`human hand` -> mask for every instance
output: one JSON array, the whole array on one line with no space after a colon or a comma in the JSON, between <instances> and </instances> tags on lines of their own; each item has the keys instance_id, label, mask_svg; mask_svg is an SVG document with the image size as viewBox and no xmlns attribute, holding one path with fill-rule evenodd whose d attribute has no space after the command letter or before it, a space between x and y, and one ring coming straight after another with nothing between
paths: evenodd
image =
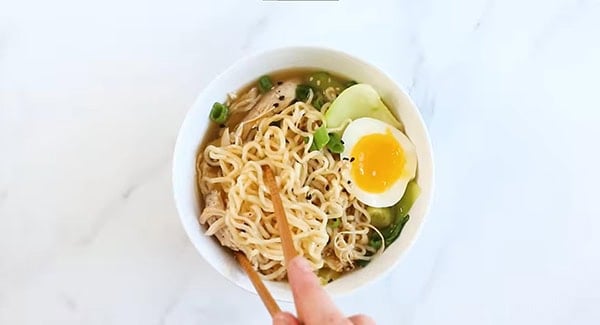
<instances>
[{"instance_id":1,"label":"human hand","mask_svg":"<svg viewBox=\"0 0 600 325\"><path fill-rule=\"evenodd\" d=\"M288 280L292 290L298 318L287 312L280 312L273 317L273 325L311 325L334 324L375 325L375 323L370 317L363 315L356 315L349 317L345 317L335 305L332 300L320 284L318 277L314 274L307 261L302 256L297 256L291 260L290 264L287 269Z\"/></svg>"}]
</instances>

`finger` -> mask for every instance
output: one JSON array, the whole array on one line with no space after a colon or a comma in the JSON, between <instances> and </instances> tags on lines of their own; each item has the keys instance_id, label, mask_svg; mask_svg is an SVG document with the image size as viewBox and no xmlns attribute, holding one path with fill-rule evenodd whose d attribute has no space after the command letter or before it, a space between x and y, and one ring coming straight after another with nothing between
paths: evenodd
<instances>
[{"instance_id":1,"label":"finger","mask_svg":"<svg viewBox=\"0 0 600 325\"><path fill-rule=\"evenodd\" d=\"M290 261L290 265L287 267L288 275L288 280L291 287L299 320L306 324L326 324L337 323L344 319L343 315L337 308L329 296L319 282L318 278L313 272L307 261L302 256L297 256Z\"/></svg>"},{"instance_id":2,"label":"finger","mask_svg":"<svg viewBox=\"0 0 600 325\"><path fill-rule=\"evenodd\" d=\"M370 317L365 315L354 315L348 318L354 325L374 325L376 324L374 320Z\"/></svg>"},{"instance_id":3,"label":"finger","mask_svg":"<svg viewBox=\"0 0 600 325\"><path fill-rule=\"evenodd\" d=\"M291 314L287 312L278 312L273 318L273 325L300 325L299 321Z\"/></svg>"}]
</instances>

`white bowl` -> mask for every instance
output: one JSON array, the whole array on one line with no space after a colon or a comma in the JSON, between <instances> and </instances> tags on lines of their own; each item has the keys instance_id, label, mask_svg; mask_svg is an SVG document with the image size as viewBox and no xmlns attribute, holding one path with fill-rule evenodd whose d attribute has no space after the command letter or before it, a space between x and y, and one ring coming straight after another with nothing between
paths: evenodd
<instances>
[{"instance_id":1,"label":"white bowl","mask_svg":"<svg viewBox=\"0 0 600 325\"><path fill-rule=\"evenodd\" d=\"M239 286L251 292L255 292L252 284L234 259L231 252L221 246L212 238L204 235L205 228L198 223L198 216L200 215L199 198L196 188L195 162L197 153L209 124L208 114L214 101L224 102L227 93L236 90L263 75L278 70L297 67L304 67L325 70L364 83L372 84L384 101L405 125L407 134L416 146L418 159L418 183L423 190L410 212L411 218L404 228L399 238L380 256L376 258L364 268L347 274L326 286L326 290L333 296L345 294L380 278L394 267L416 239L429 208L433 191L433 166L431 145L427 130L417 108L408 96L390 77L374 66L349 55L335 50L311 47L286 47L254 55L240 60L220 75L203 90L187 114L179 132L174 152L173 167L173 187L176 206L185 231L198 251L209 264L225 277ZM283 301L292 301L291 290L286 282L264 281L275 299Z\"/></svg>"}]
</instances>

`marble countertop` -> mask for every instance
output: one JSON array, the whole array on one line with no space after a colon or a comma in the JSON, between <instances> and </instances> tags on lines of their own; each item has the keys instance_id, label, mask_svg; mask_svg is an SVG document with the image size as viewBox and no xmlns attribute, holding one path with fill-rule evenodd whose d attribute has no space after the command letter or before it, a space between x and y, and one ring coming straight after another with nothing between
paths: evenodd
<instances>
[{"instance_id":1,"label":"marble countertop","mask_svg":"<svg viewBox=\"0 0 600 325\"><path fill-rule=\"evenodd\" d=\"M209 267L187 240L176 214L171 193L170 170L173 146L180 123L200 90L221 71L247 53L288 45L323 45L347 51L379 66L404 85L422 111L432 137L436 166L436 194L430 215L419 240L400 265L384 279L337 301L345 313L369 313L381 324L600 324L600 210L597 196L600 179L600 0L501 1L471 0L286 2L268 1L30 1L0 1L0 324L269 324L269 317L257 297L234 286Z\"/></svg>"}]
</instances>

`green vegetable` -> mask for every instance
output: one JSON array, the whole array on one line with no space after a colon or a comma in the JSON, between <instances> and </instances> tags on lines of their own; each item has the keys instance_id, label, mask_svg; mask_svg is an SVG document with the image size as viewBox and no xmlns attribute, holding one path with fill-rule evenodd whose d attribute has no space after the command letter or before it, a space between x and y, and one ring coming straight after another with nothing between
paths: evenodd
<instances>
[{"instance_id":1,"label":"green vegetable","mask_svg":"<svg viewBox=\"0 0 600 325\"><path fill-rule=\"evenodd\" d=\"M325 285L335 280L341 276L341 273L337 272L333 270L328 267L324 266L324 267L320 269L317 271L317 275L320 279L321 285Z\"/></svg>"},{"instance_id":2,"label":"green vegetable","mask_svg":"<svg viewBox=\"0 0 600 325\"><path fill-rule=\"evenodd\" d=\"M311 88L310 86L303 84L301 84L297 86L295 91L296 99L305 102L308 100L310 94Z\"/></svg>"},{"instance_id":3,"label":"green vegetable","mask_svg":"<svg viewBox=\"0 0 600 325\"><path fill-rule=\"evenodd\" d=\"M370 263L370 260L357 260L356 263L358 266L363 267L364 267Z\"/></svg>"},{"instance_id":4,"label":"green vegetable","mask_svg":"<svg viewBox=\"0 0 600 325\"><path fill-rule=\"evenodd\" d=\"M330 139L329 135L325 126L324 125L315 130L313 142L314 143L317 150L320 150L327 145Z\"/></svg>"},{"instance_id":5,"label":"green vegetable","mask_svg":"<svg viewBox=\"0 0 600 325\"><path fill-rule=\"evenodd\" d=\"M408 221L410 217L408 213L416 200L420 193L420 188L414 179L407 184L407 187L403 196L399 202L393 206L394 214L395 216L390 225L381 231L384 237L386 246L387 247L398 238L404 226Z\"/></svg>"},{"instance_id":6,"label":"green vegetable","mask_svg":"<svg viewBox=\"0 0 600 325\"><path fill-rule=\"evenodd\" d=\"M410 217L411 216L407 215L401 218L396 218L392 224L381 232L384 237L386 247L389 247L399 236L404 226L408 221Z\"/></svg>"},{"instance_id":7,"label":"green vegetable","mask_svg":"<svg viewBox=\"0 0 600 325\"><path fill-rule=\"evenodd\" d=\"M296 93L296 99L305 102L308 100L311 90L314 95L312 102L312 104L316 109L320 110L323 105L327 102L320 90L314 88L309 85L301 84L296 87L295 95Z\"/></svg>"},{"instance_id":8,"label":"green vegetable","mask_svg":"<svg viewBox=\"0 0 600 325\"><path fill-rule=\"evenodd\" d=\"M403 130L403 125L393 115L380 98L378 93L372 86L365 84L358 84L348 88L341 93L332 103L325 114L326 125L330 128L335 128L340 126L348 119L352 120L363 117L370 117L387 123L400 130Z\"/></svg>"},{"instance_id":9,"label":"green vegetable","mask_svg":"<svg viewBox=\"0 0 600 325\"><path fill-rule=\"evenodd\" d=\"M392 215L393 209L389 207L383 208L367 207L367 211L371 218L371 224L377 228L381 230L390 225L392 221Z\"/></svg>"},{"instance_id":10,"label":"green vegetable","mask_svg":"<svg viewBox=\"0 0 600 325\"><path fill-rule=\"evenodd\" d=\"M344 150L344 146L341 139L340 135L336 133L330 133L329 136L329 142L327 143L327 147L331 153L342 153Z\"/></svg>"},{"instance_id":11,"label":"green vegetable","mask_svg":"<svg viewBox=\"0 0 600 325\"><path fill-rule=\"evenodd\" d=\"M339 153L343 152L344 148L339 134L331 133L327 133L327 129L324 125L315 130L313 137L313 141L309 150L311 151L316 150L321 150L326 146L333 153ZM308 143L308 138L305 138L305 143Z\"/></svg>"},{"instance_id":12,"label":"green vegetable","mask_svg":"<svg viewBox=\"0 0 600 325\"><path fill-rule=\"evenodd\" d=\"M214 122L218 124L224 124L227 120L229 116L229 110L227 106L216 101L213 105L209 115L209 118Z\"/></svg>"},{"instance_id":13,"label":"green vegetable","mask_svg":"<svg viewBox=\"0 0 600 325\"><path fill-rule=\"evenodd\" d=\"M360 267L365 267L367 265L372 261L370 260L357 260L355 263ZM372 252L368 251L367 251L365 255L365 257L370 257L374 255Z\"/></svg>"},{"instance_id":14,"label":"green vegetable","mask_svg":"<svg viewBox=\"0 0 600 325\"><path fill-rule=\"evenodd\" d=\"M402 216L407 215L410 209L416 200L419 195L421 190L419 186L414 179L408 183L404 194L400 201L394 205L395 214Z\"/></svg>"},{"instance_id":15,"label":"green vegetable","mask_svg":"<svg viewBox=\"0 0 600 325\"><path fill-rule=\"evenodd\" d=\"M321 110L322 106L326 103L326 100L323 95L320 94L322 93L318 93L313 101L313 106L319 110Z\"/></svg>"},{"instance_id":16,"label":"green vegetable","mask_svg":"<svg viewBox=\"0 0 600 325\"><path fill-rule=\"evenodd\" d=\"M345 88L348 88L359 83L355 82L357 81L352 80L350 81L349 81L344 84Z\"/></svg>"},{"instance_id":17,"label":"green vegetable","mask_svg":"<svg viewBox=\"0 0 600 325\"><path fill-rule=\"evenodd\" d=\"M337 88L338 91L342 90L344 87L342 84L328 73L324 71L320 71L311 74L308 79L308 84L315 89L321 90L325 90L329 87Z\"/></svg>"},{"instance_id":18,"label":"green vegetable","mask_svg":"<svg viewBox=\"0 0 600 325\"><path fill-rule=\"evenodd\" d=\"M339 227L341 223L341 219L339 218L335 219L332 219L328 220L327 225L329 227L333 229L337 228Z\"/></svg>"},{"instance_id":19,"label":"green vegetable","mask_svg":"<svg viewBox=\"0 0 600 325\"><path fill-rule=\"evenodd\" d=\"M380 249L382 245L382 241L378 234L374 233L373 232L371 237L370 235L370 239L367 245L377 250L379 250Z\"/></svg>"},{"instance_id":20,"label":"green vegetable","mask_svg":"<svg viewBox=\"0 0 600 325\"><path fill-rule=\"evenodd\" d=\"M258 81L259 91L260 89L261 93L265 93L272 89L273 85L273 83L271 79L268 75L264 75L260 77Z\"/></svg>"}]
</instances>

